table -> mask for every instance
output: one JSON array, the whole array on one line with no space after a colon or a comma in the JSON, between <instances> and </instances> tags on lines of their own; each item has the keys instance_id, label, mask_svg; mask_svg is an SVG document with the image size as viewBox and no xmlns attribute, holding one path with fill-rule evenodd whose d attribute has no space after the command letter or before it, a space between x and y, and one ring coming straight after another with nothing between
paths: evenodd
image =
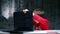
<instances>
[{"instance_id":1,"label":"table","mask_svg":"<svg viewBox=\"0 0 60 34\"><path fill-rule=\"evenodd\" d=\"M60 30L34 30L36 31L24 32L22 33L24 34L60 34Z\"/></svg>"},{"instance_id":2,"label":"table","mask_svg":"<svg viewBox=\"0 0 60 34\"><path fill-rule=\"evenodd\" d=\"M23 34L60 34L60 30L35 30L33 31L27 31L29 32L25 31L21 33L21 32L16 34L20 34L20 33ZM0 34L13 34L9 32L6 32L0 31ZM17 33L12 33L15 34Z\"/></svg>"},{"instance_id":3,"label":"table","mask_svg":"<svg viewBox=\"0 0 60 34\"><path fill-rule=\"evenodd\" d=\"M11 33L7 32L0 31L0 34L9 34Z\"/></svg>"}]
</instances>

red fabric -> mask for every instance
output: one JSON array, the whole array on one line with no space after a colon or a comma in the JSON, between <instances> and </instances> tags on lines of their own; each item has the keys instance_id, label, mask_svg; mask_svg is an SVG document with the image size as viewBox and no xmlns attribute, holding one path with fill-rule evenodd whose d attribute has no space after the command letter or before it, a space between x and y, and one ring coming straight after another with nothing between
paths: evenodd
<instances>
[{"instance_id":1,"label":"red fabric","mask_svg":"<svg viewBox=\"0 0 60 34\"><path fill-rule=\"evenodd\" d=\"M49 30L49 27L48 20L43 18L40 16L36 14L35 13L33 17L34 25L35 29L37 27L40 27L41 30ZM34 19L38 21L38 23L39 21L38 26L37 25L37 23L35 23Z\"/></svg>"}]
</instances>

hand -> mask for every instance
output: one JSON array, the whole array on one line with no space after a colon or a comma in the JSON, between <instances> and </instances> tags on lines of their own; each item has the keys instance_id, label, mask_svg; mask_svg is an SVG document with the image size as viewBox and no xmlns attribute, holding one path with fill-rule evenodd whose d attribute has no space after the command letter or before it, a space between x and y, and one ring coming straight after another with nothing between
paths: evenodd
<instances>
[{"instance_id":1,"label":"hand","mask_svg":"<svg viewBox=\"0 0 60 34\"><path fill-rule=\"evenodd\" d=\"M25 14L28 12L26 11L30 11L28 9L24 9L23 12Z\"/></svg>"}]
</instances>

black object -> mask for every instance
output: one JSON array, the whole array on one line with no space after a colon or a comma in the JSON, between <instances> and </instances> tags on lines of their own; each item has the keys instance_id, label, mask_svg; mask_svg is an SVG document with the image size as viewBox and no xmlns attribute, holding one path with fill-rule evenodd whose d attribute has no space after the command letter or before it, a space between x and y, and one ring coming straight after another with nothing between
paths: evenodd
<instances>
[{"instance_id":1,"label":"black object","mask_svg":"<svg viewBox=\"0 0 60 34\"><path fill-rule=\"evenodd\" d=\"M14 25L15 31L32 31L33 29L33 21L32 17L33 17L32 13L34 13L32 11L28 11L25 15L23 12L14 12Z\"/></svg>"}]
</instances>

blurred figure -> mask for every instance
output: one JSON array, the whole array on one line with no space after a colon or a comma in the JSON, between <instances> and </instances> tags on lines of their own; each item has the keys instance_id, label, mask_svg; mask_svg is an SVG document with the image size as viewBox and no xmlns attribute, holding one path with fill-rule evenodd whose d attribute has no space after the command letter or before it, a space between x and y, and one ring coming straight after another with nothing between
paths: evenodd
<instances>
[{"instance_id":1,"label":"blurred figure","mask_svg":"<svg viewBox=\"0 0 60 34\"><path fill-rule=\"evenodd\" d=\"M36 29L43 30L49 30L48 20L38 15L42 15L44 12L37 12L35 9L32 14L33 14L33 19L34 27L35 31ZM28 9L24 9L23 12L26 13L28 12L26 11L30 11ZM40 11L40 10L39 9L39 11Z\"/></svg>"},{"instance_id":2,"label":"blurred figure","mask_svg":"<svg viewBox=\"0 0 60 34\"><path fill-rule=\"evenodd\" d=\"M48 21L47 18L46 19L45 12L39 8L36 8L36 9L35 8L33 12L36 13L39 17L36 17L37 18L34 23L34 28L39 30L41 29L41 30L49 30L49 24L48 24ZM39 21L37 21L37 19L41 20L40 22ZM42 19L39 19L41 17ZM44 19L42 20L42 19ZM42 22L41 22L42 21Z\"/></svg>"}]
</instances>

